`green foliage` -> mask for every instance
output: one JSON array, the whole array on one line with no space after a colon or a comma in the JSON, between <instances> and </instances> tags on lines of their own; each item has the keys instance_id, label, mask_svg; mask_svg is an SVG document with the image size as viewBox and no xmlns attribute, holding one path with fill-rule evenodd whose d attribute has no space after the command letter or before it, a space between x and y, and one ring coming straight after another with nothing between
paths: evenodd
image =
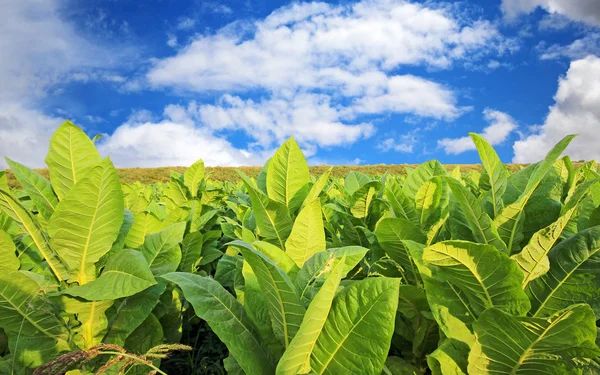
<instances>
[{"instance_id":1,"label":"green foliage","mask_svg":"<svg viewBox=\"0 0 600 375\"><path fill-rule=\"evenodd\" d=\"M237 171L206 168L200 159L188 168L172 168L141 182L142 170L119 171L98 153L92 139L68 121L52 137L47 160L48 170L33 170L9 159L10 173L0 172L0 374L72 374L163 373L268 375L273 374L593 374L600 363L597 332L600 309L600 179L595 162L576 164L561 155L573 137L565 137L541 162L523 168L503 165L492 147L479 135L471 134L482 161L482 168L446 166L434 160L412 168L356 169L309 167L295 139L286 141L264 167ZM171 351L188 349L191 344L194 351L166 358Z\"/></svg>"}]
</instances>

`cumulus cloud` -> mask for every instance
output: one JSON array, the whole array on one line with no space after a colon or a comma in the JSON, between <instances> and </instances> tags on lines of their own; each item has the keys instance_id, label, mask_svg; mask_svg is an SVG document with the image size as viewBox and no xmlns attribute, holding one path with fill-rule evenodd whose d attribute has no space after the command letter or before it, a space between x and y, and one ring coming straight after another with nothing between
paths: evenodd
<instances>
[{"instance_id":1,"label":"cumulus cloud","mask_svg":"<svg viewBox=\"0 0 600 375\"><path fill-rule=\"evenodd\" d=\"M538 45L537 49L540 53L540 58L543 60L566 58L572 60L576 60L584 58L591 54L596 55L600 55L600 33L592 32L579 39L578 39L567 45L553 44L548 46L547 44L543 42Z\"/></svg>"},{"instance_id":2,"label":"cumulus cloud","mask_svg":"<svg viewBox=\"0 0 600 375\"><path fill-rule=\"evenodd\" d=\"M483 113L485 120L491 123L479 134L483 137L492 145L499 145L506 141L511 133L517 129L517 126L513 118L507 114L500 111L489 109L485 109ZM447 138L438 141L438 147L442 147L446 154L459 154L476 148L470 136L466 136L464 137L451 139Z\"/></svg>"},{"instance_id":3,"label":"cumulus cloud","mask_svg":"<svg viewBox=\"0 0 600 375\"><path fill-rule=\"evenodd\" d=\"M204 123L211 128L244 131L265 149L293 135L306 147L346 144L371 135L375 131L374 125L355 120L361 116L400 113L446 120L455 119L463 112L452 89L436 82L412 75L402 74L398 70L407 66L423 66L433 69L446 69L459 62L469 64L487 54L502 55L515 46L503 38L492 23L455 15L450 8L434 7L398 0L365 0L353 4L335 5L320 2L296 3L277 9L265 18L251 23L236 22L214 33L196 36L174 56L158 60L146 75L147 84L156 89L164 88L187 92L213 93L228 92L214 104L202 106L199 110ZM251 100L249 95L257 93L263 98Z\"/></svg>"},{"instance_id":4,"label":"cumulus cloud","mask_svg":"<svg viewBox=\"0 0 600 375\"><path fill-rule=\"evenodd\" d=\"M118 127L111 135L104 136L98 143L98 149L104 156L110 156L117 167L147 167L170 166L188 166L199 159L203 159L205 165L216 166L262 165L266 159L262 154L236 148L229 142L213 135L211 131L201 126L194 120L193 106L186 108L176 105L171 105L166 107L162 117L158 119L152 119L146 111L134 113L127 122Z\"/></svg>"},{"instance_id":5,"label":"cumulus cloud","mask_svg":"<svg viewBox=\"0 0 600 375\"><path fill-rule=\"evenodd\" d=\"M0 14L0 48L3 57L0 61L0 139L2 154L26 164L37 167L42 166L51 134L64 121L39 109L38 104L57 84L66 81L88 82L92 80L119 83L125 78L106 70L112 68L118 59L116 52L90 42L80 35L73 26L60 17L59 1L41 0L3 2ZM4 160L0 160L0 168L6 167Z\"/></svg>"},{"instance_id":6,"label":"cumulus cloud","mask_svg":"<svg viewBox=\"0 0 600 375\"><path fill-rule=\"evenodd\" d=\"M534 127L537 131L516 142L513 147L515 154L513 161L517 163L535 162L543 159L548 151L565 136L571 134L580 134L565 151L574 159L600 159L600 105L600 58L595 56L589 57L572 62L566 75L559 80L559 85L555 98L555 104L551 107L544 124Z\"/></svg>"},{"instance_id":7,"label":"cumulus cloud","mask_svg":"<svg viewBox=\"0 0 600 375\"><path fill-rule=\"evenodd\" d=\"M503 11L508 18L515 18L522 14L533 12L537 7L541 7L550 13L554 13L565 16L574 21L582 22L594 26L600 26L600 2L596 0L503 0L501 6Z\"/></svg>"}]
</instances>

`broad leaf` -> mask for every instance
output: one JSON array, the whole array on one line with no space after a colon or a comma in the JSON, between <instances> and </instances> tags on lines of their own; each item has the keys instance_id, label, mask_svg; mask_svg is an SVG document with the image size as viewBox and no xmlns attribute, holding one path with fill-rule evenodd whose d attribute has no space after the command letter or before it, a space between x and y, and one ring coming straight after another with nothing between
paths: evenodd
<instances>
[{"instance_id":1,"label":"broad leaf","mask_svg":"<svg viewBox=\"0 0 600 375\"><path fill-rule=\"evenodd\" d=\"M94 265L101 257L109 251L113 243L118 237L124 215L124 204L121 186L114 168L110 160L106 159L102 164L95 167L65 196L57 206L48 224L48 233L51 239L50 244L69 268L70 281L74 281L82 285L95 278L96 271Z\"/></svg>"},{"instance_id":2,"label":"broad leaf","mask_svg":"<svg viewBox=\"0 0 600 375\"><path fill-rule=\"evenodd\" d=\"M446 241L429 246L424 250L423 261L436 267L433 274L447 280L465 293L474 312L479 315L488 308L495 307L515 315L523 315L530 310L530 302L521 287L523 276L515 261L492 246L473 243L465 241Z\"/></svg>"},{"instance_id":3,"label":"broad leaf","mask_svg":"<svg viewBox=\"0 0 600 375\"><path fill-rule=\"evenodd\" d=\"M583 231L568 239L551 249L548 255L550 263L550 271L541 277L529 283L527 291L531 298L533 315L537 317L548 316L575 303L587 303L591 305L595 313L600 315L600 266L600 225Z\"/></svg>"},{"instance_id":4,"label":"broad leaf","mask_svg":"<svg viewBox=\"0 0 600 375\"><path fill-rule=\"evenodd\" d=\"M37 172L26 167L16 162L6 158L7 163L11 169L15 177L34 203L41 214L45 219L49 219L58 203L58 200L49 181Z\"/></svg>"},{"instance_id":5,"label":"broad leaf","mask_svg":"<svg viewBox=\"0 0 600 375\"><path fill-rule=\"evenodd\" d=\"M383 278L368 278L354 283L344 289L335 297L328 317L311 355L311 370L317 374L336 374L351 373L380 375L389 350L394 324L394 319L398 303L399 279Z\"/></svg>"},{"instance_id":6,"label":"broad leaf","mask_svg":"<svg viewBox=\"0 0 600 375\"><path fill-rule=\"evenodd\" d=\"M9 234L4 231L0 229L0 267L3 267L12 271L18 270L20 266L20 262L16 254L16 247L12 239Z\"/></svg>"},{"instance_id":7,"label":"broad leaf","mask_svg":"<svg viewBox=\"0 0 600 375\"><path fill-rule=\"evenodd\" d=\"M573 374L578 372L569 366L575 357L585 357L590 358L600 355L600 351L594 343L596 337L595 316L588 305L575 305L567 309L560 311L547 318L514 317L494 308L485 311L474 325L477 339L469 355L468 374L480 374L487 373L512 375L527 374Z\"/></svg>"},{"instance_id":8,"label":"broad leaf","mask_svg":"<svg viewBox=\"0 0 600 375\"><path fill-rule=\"evenodd\" d=\"M66 197L72 187L85 177L86 174L96 165L102 161L101 157L90 138L79 128L69 121L65 121L55 132L51 138L50 145L45 161L48 167L53 188L60 201Z\"/></svg>"},{"instance_id":9,"label":"broad leaf","mask_svg":"<svg viewBox=\"0 0 600 375\"><path fill-rule=\"evenodd\" d=\"M62 291L61 293L85 299L91 301L98 301L110 299L116 299L131 296L157 283L156 282L143 255L139 251L128 249L117 253L108 260L100 276L96 279L84 285L68 288Z\"/></svg>"},{"instance_id":10,"label":"broad leaf","mask_svg":"<svg viewBox=\"0 0 600 375\"><path fill-rule=\"evenodd\" d=\"M108 325L108 320L105 312L111 307L114 301L110 300L96 301L89 302L65 296L61 296L60 303L61 307L66 313L75 315L80 325L74 329L75 334L73 340L79 348L86 350L101 343L107 331Z\"/></svg>"},{"instance_id":11,"label":"broad leaf","mask_svg":"<svg viewBox=\"0 0 600 375\"><path fill-rule=\"evenodd\" d=\"M188 188L190 192L192 197L196 197L198 192L198 188L204 177L204 162L201 160L199 160L194 163L185 171L184 176L184 185Z\"/></svg>"},{"instance_id":12,"label":"broad leaf","mask_svg":"<svg viewBox=\"0 0 600 375\"><path fill-rule=\"evenodd\" d=\"M286 252L292 258L299 268L313 255L318 252L324 251L326 247L325 236L325 232L322 217L320 200L316 199L304 206L295 221L291 232L286 242Z\"/></svg>"},{"instance_id":13,"label":"broad leaf","mask_svg":"<svg viewBox=\"0 0 600 375\"><path fill-rule=\"evenodd\" d=\"M182 290L186 299L193 307L196 314L207 322L212 329L226 346L241 368L248 374L272 374L276 370L268 352L257 338L253 327L244 310L243 306L216 281L212 278L186 273L170 273L162 276L169 281L176 283Z\"/></svg>"},{"instance_id":14,"label":"broad leaf","mask_svg":"<svg viewBox=\"0 0 600 375\"><path fill-rule=\"evenodd\" d=\"M68 272L66 267L61 261L58 256L50 246L44 233L39 224L22 204L8 192L0 190L0 208L11 218L18 223L29 236L37 249L45 259L57 280L63 280L68 278Z\"/></svg>"},{"instance_id":15,"label":"broad leaf","mask_svg":"<svg viewBox=\"0 0 600 375\"><path fill-rule=\"evenodd\" d=\"M279 362L276 370L276 374L281 375L292 375L308 373L311 371L310 360L313 349L329 314L334 296L340 283L345 263L345 255L327 277L323 285L310 304L307 309L301 324L296 334Z\"/></svg>"},{"instance_id":16,"label":"broad leaf","mask_svg":"<svg viewBox=\"0 0 600 375\"><path fill-rule=\"evenodd\" d=\"M180 222L169 226L157 233L148 234L140 250L147 262L154 275L158 276L164 273L176 271L181 261L182 255L179 245L182 241L186 226L186 222Z\"/></svg>"},{"instance_id":17,"label":"broad leaf","mask_svg":"<svg viewBox=\"0 0 600 375\"><path fill-rule=\"evenodd\" d=\"M301 150L293 138L291 138L284 142L270 160L267 171L266 185L268 196L270 199L283 204L289 208L290 212L294 212L302 203L306 195L310 176L308 166Z\"/></svg>"},{"instance_id":18,"label":"broad leaf","mask_svg":"<svg viewBox=\"0 0 600 375\"><path fill-rule=\"evenodd\" d=\"M386 183L384 191L385 192L385 196L390 204L395 217L406 219L416 226L420 224L414 201L409 198L404 192L398 183L394 179L389 179Z\"/></svg>"},{"instance_id":19,"label":"broad leaf","mask_svg":"<svg viewBox=\"0 0 600 375\"><path fill-rule=\"evenodd\" d=\"M478 151L480 158L489 178L490 191L494 218L503 209L503 202L502 197L506 190L508 181L508 172L493 148L483 137L475 133L469 133Z\"/></svg>"}]
</instances>

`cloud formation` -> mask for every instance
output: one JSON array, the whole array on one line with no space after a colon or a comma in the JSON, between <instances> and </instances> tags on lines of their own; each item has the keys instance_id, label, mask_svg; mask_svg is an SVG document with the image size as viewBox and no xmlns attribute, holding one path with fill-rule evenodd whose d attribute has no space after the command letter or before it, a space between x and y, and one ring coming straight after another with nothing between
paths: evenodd
<instances>
[{"instance_id":1,"label":"cloud formation","mask_svg":"<svg viewBox=\"0 0 600 375\"><path fill-rule=\"evenodd\" d=\"M551 107L544 124L535 127L536 132L515 143L513 147L515 154L513 162L518 163L534 162L542 159L550 149L564 137L570 134L580 134L565 151L575 160L582 159L600 159L600 105L600 58L596 56L590 56L586 58L571 62L570 67L565 76L559 80L558 90L554 98L556 103Z\"/></svg>"},{"instance_id":2,"label":"cloud formation","mask_svg":"<svg viewBox=\"0 0 600 375\"><path fill-rule=\"evenodd\" d=\"M506 16L513 19L520 15L533 12L536 8L541 7L550 13L563 15L574 21L583 22L589 25L596 26L600 26L600 2L596 0L503 0L501 7Z\"/></svg>"},{"instance_id":3,"label":"cloud formation","mask_svg":"<svg viewBox=\"0 0 600 375\"><path fill-rule=\"evenodd\" d=\"M484 138L493 146L499 145L506 141L511 133L517 129L517 126L513 118L507 114L500 111L494 110L488 108L483 111L485 120L491 123L479 134ZM460 138L446 138L438 141L438 147L443 147L445 154L459 154L471 150L475 150L476 148L470 136L465 136Z\"/></svg>"}]
</instances>

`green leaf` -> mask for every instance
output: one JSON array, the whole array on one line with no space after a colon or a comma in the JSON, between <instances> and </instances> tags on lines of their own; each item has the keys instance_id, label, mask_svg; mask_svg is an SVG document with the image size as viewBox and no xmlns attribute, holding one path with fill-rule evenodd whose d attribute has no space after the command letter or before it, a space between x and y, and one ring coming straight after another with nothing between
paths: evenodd
<instances>
[{"instance_id":1,"label":"green leaf","mask_svg":"<svg viewBox=\"0 0 600 375\"><path fill-rule=\"evenodd\" d=\"M203 244L203 235L200 231L187 234L183 239L181 252L183 256L179 265L179 270L183 272L195 272L197 264L201 257Z\"/></svg>"},{"instance_id":2,"label":"green leaf","mask_svg":"<svg viewBox=\"0 0 600 375\"><path fill-rule=\"evenodd\" d=\"M141 212L134 215L133 223L127 235L125 242L125 246L131 248L139 248L144 242L146 235L153 233L159 232L164 226L156 216L150 213L145 212Z\"/></svg>"},{"instance_id":3,"label":"green leaf","mask_svg":"<svg viewBox=\"0 0 600 375\"><path fill-rule=\"evenodd\" d=\"M10 235L4 231L0 229L0 266L10 270L14 271L18 270L20 266L20 262L16 254L16 247Z\"/></svg>"},{"instance_id":4,"label":"green leaf","mask_svg":"<svg viewBox=\"0 0 600 375\"><path fill-rule=\"evenodd\" d=\"M519 250L519 243L522 236L523 213L527 203L546 174L552 169L554 164L573 139L576 136L570 135L561 140L547 155L545 159L537 166L528 181L524 191L515 202L508 205L501 212L493 221L498 229L498 233L505 243L509 252L512 253L515 249Z\"/></svg>"},{"instance_id":5,"label":"green leaf","mask_svg":"<svg viewBox=\"0 0 600 375\"><path fill-rule=\"evenodd\" d=\"M287 207L283 204L272 199L256 190L250 180L242 172L237 171L240 176L243 180L251 200L257 227L260 235L271 241L275 241L278 246L285 249L285 242L291 232L292 226L292 222Z\"/></svg>"},{"instance_id":6,"label":"green leaf","mask_svg":"<svg viewBox=\"0 0 600 375\"><path fill-rule=\"evenodd\" d=\"M363 186L374 181L370 177L363 173L354 171L350 171L344 180L344 188L350 197Z\"/></svg>"},{"instance_id":7,"label":"green leaf","mask_svg":"<svg viewBox=\"0 0 600 375\"><path fill-rule=\"evenodd\" d=\"M157 233L148 234L140 250L147 262L154 275L158 276L164 273L176 271L181 261L182 255L179 245L182 241L186 226L186 222L180 222L169 226Z\"/></svg>"},{"instance_id":8,"label":"green leaf","mask_svg":"<svg viewBox=\"0 0 600 375\"><path fill-rule=\"evenodd\" d=\"M255 330L245 312L243 306L214 279L207 277L185 273L170 273L162 276L166 280L176 283L182 290L186 299L193 307L196 315L205 320L225 345L243 370L248 374L272 374L276 369L267 350L256 337Z\"/></svg>"},{"instance_id":9,"label":"green leaf","mask_svg":"<svg viewBox=\"0 0 600 375\"><path fill-rule=\"evenodd\" d=\"M74 185L84 178L87 173L96 165L100 163L102 159L89 137L78 127L69 121L65 121L56 131L51 138L50 145L45 161L48 167L53 188L60 201L66 197L68 193Z\"/></svg>"},{"instance_id":10,"label":"green leaf","mask_svg":"<svg viewBox=\"0 0 600 375\"><path fill-rule=\"evenodd\" d=\"M35 368L54 359L56 355L63 351L69 350L68 342L69 334L61 319L55 314L53 306L49 300L43 296L37 283L25 275L17 271L13 271L0 267L0 326L8 336L9 342L9 348L18 363L27 367Z\"/></svg>"},{"instance_id":11,"label":"green leaf","mask_svg":"<svg viewBox=\"0 0 600 375\"><path fill-rule=\"evenodd\" d=\"M205 168L204 167L204 162L200 159L191 165L184 173L184 185L188 188L190 192L192 197L196 197L198 192L198 188L204 177Z\"/></svg>"},{"instance_id":12,"label":"green leaf","mask_svg":"<svg viewBox=\"0 0 600 375\"><path fill-rule=\"evenodd\" d=\"M413 241L403 241L421 274L426 293L427 298L431 311L441 330L447 338L454 340L468 347L474 341L474 337L471 326L476 317L464 292L445 279L434 275L433 270L434 266L424 264L423 259L423 253L425 246ZM466 362L464 367L466 370Z\"/></svg>"},{"instance_id":13,"label":"green leaf","mask_svg":"<svg viewBox=\"0 0 600 375\"><path fill-rule=\"evenodd\" d=\"M415 225L420 225L419 217L413 200L409 199L400 186L394 179L388 179L384 190L385 196L390 204L395 217L399 218L403 218Z\"/></svg>"},{"instance_id":14,"label":"green leaf","mask_svg":"<svg viewBox=\"0 0 600 375\"><path fill-rule=\"evenodd\" d=\"M349 201L351 212L353 216L360 219L365 218L368 216L372 201L376 197L376 193L378 189L380 189L381 185L379 181L371 181L366 184L362 186L354 192Z\"/></svg>"},{"instance_id":15,"label":"green leaf","mask_svg":"<svg viewBox=\"0 0 600 375\"><path fill-rule=\"evenodd\" d=\"M508 253L506 245L502 240L494 224L477 199L470 191L457 181L448 177L446 180L450 187L463 212L475 239L480 243L492 245L501 252Z\"/></svg>"},{"instance_id":16,"label":"green leaf","mask_svg":"<svg viewBox=\"0 0 600 375\"><path fill-rule=\"evenodd\" d=\"M308 304L316 294L328 276L336 265L345 257L345 265L342 277L345 277L365 256L369 249L358 246L347 246L339 248L330 249L316 254L305 263L298 273L294 282L297 288L298 294L303 303Z\"/></svg>"},{"instance_id":17,"label":"green leaf","mask_svg":"<svg viewBox=\"0 0 600 375\"><path fill-rule=\"evenodd\" d=\"M285 252L276 246L267 242L261 241L256 241L251 244L254 248L266 256L272 261L288 275L290 279L294 279L298 272L299 268L290 256Z\"/></svg>"},{"instance_id":18,"label":"green leaf","mask_svg":"<svg viewBox=\"0 0 600 375\"><path fill-rule=\"evenodd\" d=\"M66 313L75 315L80 325L74 329L75 334L73 340L80 349L87 350L94 346L101 344L104 337L107 331L108 325L108 320L106 316L106 312L113 304L113 300L94 301L90 302L78 300L78 299L65 296L61 296L60 303L62 308Z\"/></svg>"},{"instance_id":19,"label":"green leaf","mask_svg":"<svg viewBox=\"0 0 600 375\"><path fill-rule=\"evenodd\" d=\"M118 301L115 304L117 313L111 322L107 333L103 342L123 346L125 341L138 326L142 324L156 306L160 297L165 290L166 286L166 282L163 279L156 284L136 294Z\"/></svg>"},{"instance_id":20,"label":"green leaf","mask_svg":"<svg viewBox=\"0 0 600 375\"><path fill-rule=\"evenodd\" d=\"M380 375L389 350L394 327L394 320L398 303L399 279L383 278L368 278L354 283L344 289L335 297L328 317L311 355L311 370L317 374L342 374L347 373Z\"/></svg>"},{"instance_id":21,"label":"green leaf","mask_svg":"<svg viewBox=\"0 0 600 375\"><path fill-rule=\"evenodd\" d=\"M333 167L331 167L317 179L310 189L308 194L305 199L303 205L304 206L313 202L313 201L318 199L321 193L325 187L328 181L331 172Z\"/></svg>"},{"instance_id":22,"label":"green leaf","mask_svg":"<svg viewBox=\"0 0 600 375\"><path fill-rule=\"evenodd\" d=\"M494 308L485 311L474 325L477 339L469 355L468 374L481 374L485 373L517 375L522 374L573 374L578 372L569 366L575 357L594 357L600 355L600 351L594 343L596 336L595 317L590 307L586 305L575 305L546 318L514 317Z\"/></svg>"},{"instance_id":23,"label":"green leaf","mask_svg":"<svg viewBox=\"0 0 600 375\"><path fill-rule=\"evenodd\" d=\"M294 212L302 203L306 195L308 184L310 180L309 169L303 154L300 148L292 137L282 144L275 154L270 160L267 171L266 187L269 198L288 207L290 212Z\"/></svg>"},{"instance_id":24,"label":"green leaf","mask_svg":"<svg viewBox=\"0 0 600 375\"><path fill-rule=\"evenodd\" d=\"M444 375L448 374L461 375L468 375L467 368L468 364L467 359L470 349L470 347L463 342L452 339L445 339L432 353L427 356L427 363L433 375Z\"/></svg>"},{"instance_id":25,"label":"green leaf","mask_svg":"<svg viewBox=\"0 0 600 375\"><path fill-rule=\"evenodd\" d=\"M402 267L405 271L409 273L408 277L410 281L414 282L418 280L417 276L418 274L409 252L402 241L409 240L424 244L427 242L427 238L418 227L414 225L410 222L402 218L384 218L379 223L375 231L376 236L380 246L383 248L387 255Z\"/></svg>"},{"instance_id":26,"label":"green leaf","mask_svg":"<svg viewBox=\"0 0 600 375\"><path fill-rule=\"evenodd\" d=\"M432 160L418 166L407 175L402 188L406 196L411 199L415 199L417 192L424 183L437 176L446 176L448 173L444 166L438 160Z\"/></svg>"},{"instance_id":27,"label":"green leaf","mask_svg":"<svg viewBox=\"0 0 600 375\"><path fill-rule=\"evenodd\" d=\"M85 299L91 301L98 301L110 299L116 299L131 296L157 283L156 282L143 255L139 251L128 249L117 253L110 258L100 276L96 279L84 285L64 289L61 293Z\"/></svg>"},{"instance_id":28,"label":"green leaf","mask_svg":"<svg viewBox=\"0 0 600 375\"><path fill-rule=\"evenodd\" d=\"M299 328L303 318L305 310L298 297L294 285L287 275L269 259L265 255L250 248L239 247L245 260L249 263L256 275L261 289L265 297L274 333L278 339L282 342L286 349L295 335Z\"/></svg>"},{"instance_id":29,"label":"green leaf","mask_svg":"<svg viewBox=\"0 0 600 375\"><path fill-rule=\"evenodd\" d=\"M50 244L68 266L71 281L75 281L82 285L95 278L95 270L94 263L110 250L113 243L118 237L124 215L124 204L121 186L114 168L110 160L106 159L102 164L95 167L68 192L57 206L54 213L48 223L48 233L50 237Z\"/></svg>"},{"instance_id":30,"label":"green leaf","mask_svg":"<svg viewBox=\"0 0 600 375\"><path fill-rule=\"evenodd\" d=\"M462 241L444 241L425 248L422 260L427 264L436 265L434 275L447 280L465 293L474 312L479 315L488 308L496 307L515 315L523 315L528 312L531 306L529 300L521 287L523 276L516 263L506 255L490 245L485 245Z\"/></svg>"},{"instance_id":31,"label":"green leaf","mask_svg":"<svg viewBox=\"0 0 600 375\"><path fill-rule=\"evenodd\" d=\"M15 198L10 193L0 190L0 208L11 218L18 223L21 227L29 236L35 245L37 249L45 259L58 281L67 279L68 273L66 266L61 261L48 242L46 237L39 224L32 216L28 210Z\"/></svg>"},{"instance_id":32,"label":"green leaf","mask_svg":"<svg viewBox=\"0 0 600 375\"><path fill-rule=\"evenodd\" d=\"M35 204L40 213L45 219L49 219L58 203L58 199L55 194L49 181L37 172L28 168L27 167L9 159L5 158L15 177L21 185L23 189Z\"/></svg>"},{"instance_id":33,"label":"green leaf","mask_svg":"<svg viewBox=\"0 0 600 375\"><path fill-rule=\"evenodd\" d=\"M499 214L503 207L503 202L502 197L506 190L508 181L508 172L493 148L483 137L475 133L469 133L478 151L480 158L489 178L491 199L492 200L493 214L494 217Z\"/></svg>"},{"instance_id":34,"label":"green leaf","mask_svg":"<svg viewBox=\"0 0 600 375\"><path fill-rule=\"evenodd\" d=\"M447 204L447 188L443 182L443 181L438 178L434 178L425 182L424 182L417 192L415 199L415 205L421 227L426 228L441 218L441 214L440 210L444 204Z\"/></svg>"},{"instance_id":35,"label":"green leaf","mask_svg":"<svg viewBox=\"0 0 600 375\"><path fill-rule=\"evenodd\" d=\"M324 251L326 247L325 232L322 218L321 205L318 199L307 204L300 212L294 223L291 233L286 242L286 252L292 258L299 268L313 255L318 252Z\"/></svg>"},{"instance_id":36,"label":"green leaf","mask_svg":"<svg viewBox=\"0 0 600 375\"><path fill-rule=\"evenodd\" d=\"M320 335L330 311L334 297L341 280L345 263L345 254L339 263L335 266L325 280L325 282L308 307L298 331L277 365L276 374L281 375L292 375L309 373L311 369L310 361L312 352Z\"/></svg>"},{"instance_id":37,"label":"green leaf","mask_svg":"<svg viewBox=\"0 0 600 375\"><path fill-rule=\"evenodd\" d=\"M600 266L600 225L583 231L563 241L558 245L551 249L548 255L550 263L550 271L541 277L529 283L527 291L531 298L533 316L538 317L548 316L575 303L587 303L591 305L595 313L600 315Z\"/></svg>"}]
</instances>

